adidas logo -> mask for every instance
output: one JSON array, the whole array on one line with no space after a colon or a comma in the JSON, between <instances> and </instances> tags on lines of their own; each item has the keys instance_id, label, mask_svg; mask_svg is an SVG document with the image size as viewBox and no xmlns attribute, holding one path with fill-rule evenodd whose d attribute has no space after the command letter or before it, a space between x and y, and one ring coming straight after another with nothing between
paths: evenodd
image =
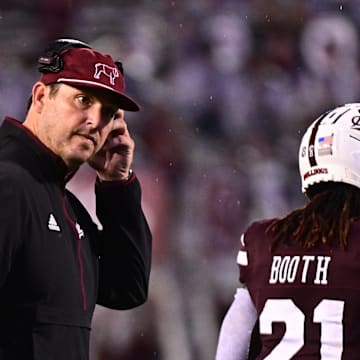
<instances>
[{"instance_id":1,"label":"adidas logo","mask_svg":"<svg viewBox=\"0 0 360 360\"><path fill-rule=\"evenodd\" d=\"M50 213L48 221L48 228L53 231L57 231L60 232L61 230L59 225L58 225L54 215L51 213Z\"/></svg>"}]
</instances>

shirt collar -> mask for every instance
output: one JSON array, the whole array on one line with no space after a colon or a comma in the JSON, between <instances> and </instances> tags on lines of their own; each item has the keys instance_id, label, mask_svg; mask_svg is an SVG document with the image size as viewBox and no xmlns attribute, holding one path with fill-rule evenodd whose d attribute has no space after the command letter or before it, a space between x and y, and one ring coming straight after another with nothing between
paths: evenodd
<instances>
[{"instance_id":1,"label":"shirt collar","mask_svg":"<svg viewBox=\"0 0 360 360\"><path fill-rule=\"evenodd\" d=\"M0 144L2 149L0 151L0 160L7 160L12 158L36 175L42 174L46 179L63 183L64 184L74 175L69 173L68 169L64 161L43 143L27 128L20 122L15 119L10 117L6 117L3 122L0 132ZM6 141L6 146L9 148L4 150L3 139L12 139L16 141L12 142Z\"/></svg>"}]
</instances>

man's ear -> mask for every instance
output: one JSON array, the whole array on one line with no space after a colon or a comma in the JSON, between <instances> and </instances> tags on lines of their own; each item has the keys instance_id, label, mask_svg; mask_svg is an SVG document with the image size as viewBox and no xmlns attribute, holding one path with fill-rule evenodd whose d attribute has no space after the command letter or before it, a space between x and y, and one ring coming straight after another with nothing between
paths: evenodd
<instances>
[{"instance_id":1,"label":"man's ear","mask_svg":"<svg viewBox=\"0 0 360 360\"><path fill-rule=\"evenodd\" d=\"M34 85L32 89L32 106L36 112L41 113L44 106L44 103L45 97L47 93L47 88L45 84L41 82L37 81Z\"/></svg>"}]
</instances>

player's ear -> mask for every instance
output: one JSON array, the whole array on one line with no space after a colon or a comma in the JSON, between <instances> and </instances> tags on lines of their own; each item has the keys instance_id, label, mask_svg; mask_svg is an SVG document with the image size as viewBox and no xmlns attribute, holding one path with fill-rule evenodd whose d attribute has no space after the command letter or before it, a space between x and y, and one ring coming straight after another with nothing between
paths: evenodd
<instances>
[{"instance_id":1,"label":"player's ear","mask_svg":"<svg viewBox=\"0 0 360 360\"><path fill-rule=\"evenodd\" d=\"M44 106L44 104L46 93L46 86L44 83L40 82L36 82L33 87L32 90L32 101L31 106L36 112L41 113Z\"/></svg>"}]
</instances>

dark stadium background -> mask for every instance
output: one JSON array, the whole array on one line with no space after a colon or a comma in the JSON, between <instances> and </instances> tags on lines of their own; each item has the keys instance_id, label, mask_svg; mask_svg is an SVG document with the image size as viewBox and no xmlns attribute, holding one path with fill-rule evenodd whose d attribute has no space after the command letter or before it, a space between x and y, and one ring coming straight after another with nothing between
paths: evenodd
<instances>
[{"instance_id":1,"label":"dark stadium background","mask_svg":"<svg viewBox=\"0 0 360 360\"><path fill-rule=\"evenodd\" d=\"M318 114L337 104L358 101L360 94L359 71L359 37L360 9L356 0L339 1L325 0L177 0L148 1L92 0L0 0L0 116L11 115L22 120L32 83L37 79L36 59L47 41L58 37L69 36L79 38L121 59L124 65L128 92L142 104L141 113L126 114L129 127L136 140L135 171L142 182L144 207L154 235L153 267L149 299L146 305L132 311L116 312L99 307L95 313L92 343L92 360L208 360L213 358L222 317L233 297L238 277L235 259L240 235L251 220L271 216L280 216L293 207L302 205L305 200L300 191L297 163L298 144L303 130ZM86 165L69 185L93 211L92 172Z\"/></svg>"}]
</instances>

